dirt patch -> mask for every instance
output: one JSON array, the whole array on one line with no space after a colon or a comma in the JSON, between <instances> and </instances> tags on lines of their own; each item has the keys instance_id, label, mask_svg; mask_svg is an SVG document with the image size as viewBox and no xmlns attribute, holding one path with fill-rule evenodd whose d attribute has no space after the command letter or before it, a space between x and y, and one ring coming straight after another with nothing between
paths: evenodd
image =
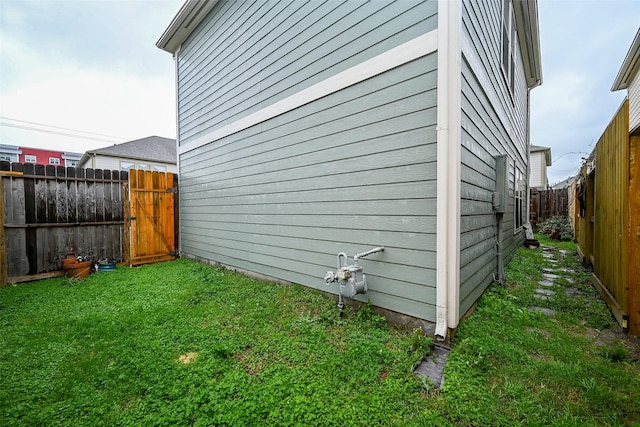
<instances>
[{"instance_id":1,"label":"dirt patch","mask_svg":"<svg viewBox=\"0 0 640 427\"><path fill-rule=\"evenodd\" d=\"M198 356L198 353L193 352L189 352L189 353L181 355L178 359L179 363L187 364L192 362L196 360Z\"/></svg>"},{"instance_id":2,"label":"dirt patch","mask_svg":"<svg viewBox=\"0 0 640 427\"><path fill-rule=\"evenodd\" d=\"M264 370L264 365L261 360L255 360L252 356L252 347L249 347L240 353L234 354L232 357L243 364L244 367L248 374L252 376L262 373Z\"/></svg>"},{"instance_id":3,"label":"dirt patch","mask_svg":"<svg viewBox=\"0 0 640 427\"><path fill-rule=\"evenodd\" d=\"M617 342L623 343L628 349L633 360L640 361L640 337L627 335L621 327L617 326L612 328L602 330L586 327L585 330L582 334L585 338L594 340L594 345L601 347L611 347L615 346Z\"/></svg>"},{"instance_id":4,"label":"dirt patch","mask_svg":"<svg viewBox=\"0 0 640 427\"><path fill-rule=\"evenodd\" d=\"M636 336L631 336L626 333L619 327L602 330L595 339L595 344L599 346L605 346L609 347L615 345L616 342L622 342L629 350L632 356L632 359L636 361L640 361L640 337Z\"/></svg>"}]
</instances>

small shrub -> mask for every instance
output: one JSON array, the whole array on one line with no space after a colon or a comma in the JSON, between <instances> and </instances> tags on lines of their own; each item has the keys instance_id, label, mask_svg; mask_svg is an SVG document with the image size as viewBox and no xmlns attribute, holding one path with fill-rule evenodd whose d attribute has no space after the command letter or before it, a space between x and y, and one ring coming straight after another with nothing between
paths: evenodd
<instances>
[{"instance_id":1,"label":"small shrub","mask_svg":"<svg viewBox=\"0 0 640 427\"><path fill-rule=\"evenodd\" d=\"M573 240L573 230L571 226L571 222L569 217L565 216L555 216L548 219L542 223L538 224L538 229L545 234L556 240Z\"/></svg>"}]
</instances>

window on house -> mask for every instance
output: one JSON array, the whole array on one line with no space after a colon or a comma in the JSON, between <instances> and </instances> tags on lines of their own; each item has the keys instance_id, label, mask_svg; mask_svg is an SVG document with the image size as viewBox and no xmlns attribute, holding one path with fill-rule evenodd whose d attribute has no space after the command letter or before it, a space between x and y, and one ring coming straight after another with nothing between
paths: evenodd
<instances>
[{"instance_id":1,"label":"window on house","mask_svg":"<svg viewBox=\"0 0 640 427\"><path fill-rule=\"evenodd\" d=\"M154 165L152 166L153 170L153 171L164 172L166 172L167 169L166 166Z\"/></svg>"},{"instance_id":2,"label":"window on house","mask_svg":"<svg viewBox=\"0 0 640 427\"><path fill-rule=\"evenodd\" d=\"M35 155L25 155L25 163L36 163L37 161L37 159Z\"/></svg>"},{"instance_id":3,"label":"window on house","mask_svg":"<svg viewBox=\"0 0 640 427\"><path fill-rule=\"evenodd\" d=\"M12 161L11 156L9 155L0 154L0 160L11 161Z\"/></svg>"},{"instance_id":4,"label":"window on house","mask_svg":"<svg viewBox=\"0 0 640 427\"><path fill-rule=\"evenodd\" d=\"M121 161L120 164L120 170L126 171L130 170L135 169L135 163Z\"/></svg>"},{"instance_id":5,"label":"window on house","mask_svg":"<svg viewBox=\"0 0 640 427\"><path fill-rule=\"evenodd\" d=\"M66 160L65 164L69 167L73 167L77 166L78 162L78 160Z\"/></svg>"},{"instance_id":6,"label":"window on house","mask_svg":"<svg viewBox=\"0 0 640 427\"><path fill-rule=\"evenodd\" d=\"M49 164L54 165L59 165L60 163L60 159L58 158L49 158Z\"/></svg>"},{"instance_id":7,"label":"window on house","mask_svg":"<svg viewBox=\"0 0 640 427\"><path fill-rule=\"evenodd\" d=\"M514 201L514 225L516 230L523 226L526 221L526 211L527 213L526 204L526 184L521 171L516 166L515 170L514 191L515 200Z\"/></svg>"},{"instance_id":8,"label":"window on house","mask_svg":"<svg viewBox=\"0 0 640 427\"><path fill-rule=\"evenodd\" d=\"M502 43L501 54L502 69L505 80L511 94L513 94L515 86L515 62L514 58L515 54L516 36L512 0L503 0L502 29Z\"/></svg>"}]
</instances>

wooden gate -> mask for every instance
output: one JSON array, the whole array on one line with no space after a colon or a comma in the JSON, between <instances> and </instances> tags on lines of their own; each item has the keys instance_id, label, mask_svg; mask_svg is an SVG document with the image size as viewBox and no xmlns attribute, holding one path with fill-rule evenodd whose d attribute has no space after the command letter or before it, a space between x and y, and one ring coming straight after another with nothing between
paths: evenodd
<instances>
[{"instance_id":1,"label":"wooden gate","mask_svg":"<svg viewBox=\"0 0 640 427\"><path fill-rule=\"evenodd\" d=\"M128 262L130 266L175 259L177 255L177 197L177 176L171 173L140 171L130 171L128 189L128 209L129 215L126 216L125 243L129 247L124 250L129 255Z\"/></svg>"}]
</instances>

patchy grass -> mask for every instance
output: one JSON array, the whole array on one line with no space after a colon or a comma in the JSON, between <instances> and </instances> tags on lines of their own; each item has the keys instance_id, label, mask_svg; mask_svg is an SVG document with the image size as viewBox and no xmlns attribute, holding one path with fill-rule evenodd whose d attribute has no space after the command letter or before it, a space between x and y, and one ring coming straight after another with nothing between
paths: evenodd
<instances>
[{"instance_id":1,"label":"patchy grass","mask_svg":"<svg viewBox=\"0 0 640 427\"><path fill-rule=\"evenodd\" d=\"M430 350L430 340L411 331L391 329L365 305L357 313L349 309L342 321L334 302L314 291L298 286L287 287L259 282L234 273L185 260L120 270L101 273L71 284L67 279L54 279L1 289L0 329L3 333L0 348L0 416L3 425L358 425L422 423L424 402L421 393L426 384L413 378L411 367Z\"/></svg>"},{"instance_id":2,"label":"patchy grass","mask_svg":"<svg viewBox=\"0 0 640 427\"><path fill-rule=\"evenodd\" d=\"M640 422L640 365L622 340L599 342L598 337L604 328L618 328L610 312L591 285L589 272L581 266L573 243L552 241L544 236L538 236L542 244L549 246L558 263L554 265L542 255L542 250L519 249L506 271L507 283L504 287L492 286L479 301L477 311L460 326L445 373L446 382L442 394L446 396L442 414L456 425L633 425ZM553 268L558 276L552 289L557 293L545 301L533 297L544 268ZM534 306L556 310L556 315L551 317L528 309ZM466 400L466 405L452 405Z\"/></svg>"},{"instance_id":3,"label":"patchy grass","mask_svg":"<svg viewBox=\"0 0 640 427\"><path fill-rule=\"evenodd\" d=\"M344 319L339 319L334 302L314 290L259 282L228 271L184 260L96 274L79 282L57 279L0 288L0 417L3 425L404 425L633 425L640 422L640 370L636 353L631 351L622 339L600 342L605 329L615 326L610 313L590 286L589 272L579 267L572 242L557 244L540 237L543 244L554 245L560 268L567 269L555 282L556 295L545 301L533 298L536 283L550 264L540 250L520 249L506 269L507 285L491 287L479 301L477 311L460 325L446 369L444 387L437 393L428 382L415 379L409 370L429 351L433 342L414 331L390 327L366 305L356 311L348 307ZM533 305L557 310L553 318L528 309ZM568 287L577 289L571 298L560 292Z\"/></svg>"}]
</instances>

